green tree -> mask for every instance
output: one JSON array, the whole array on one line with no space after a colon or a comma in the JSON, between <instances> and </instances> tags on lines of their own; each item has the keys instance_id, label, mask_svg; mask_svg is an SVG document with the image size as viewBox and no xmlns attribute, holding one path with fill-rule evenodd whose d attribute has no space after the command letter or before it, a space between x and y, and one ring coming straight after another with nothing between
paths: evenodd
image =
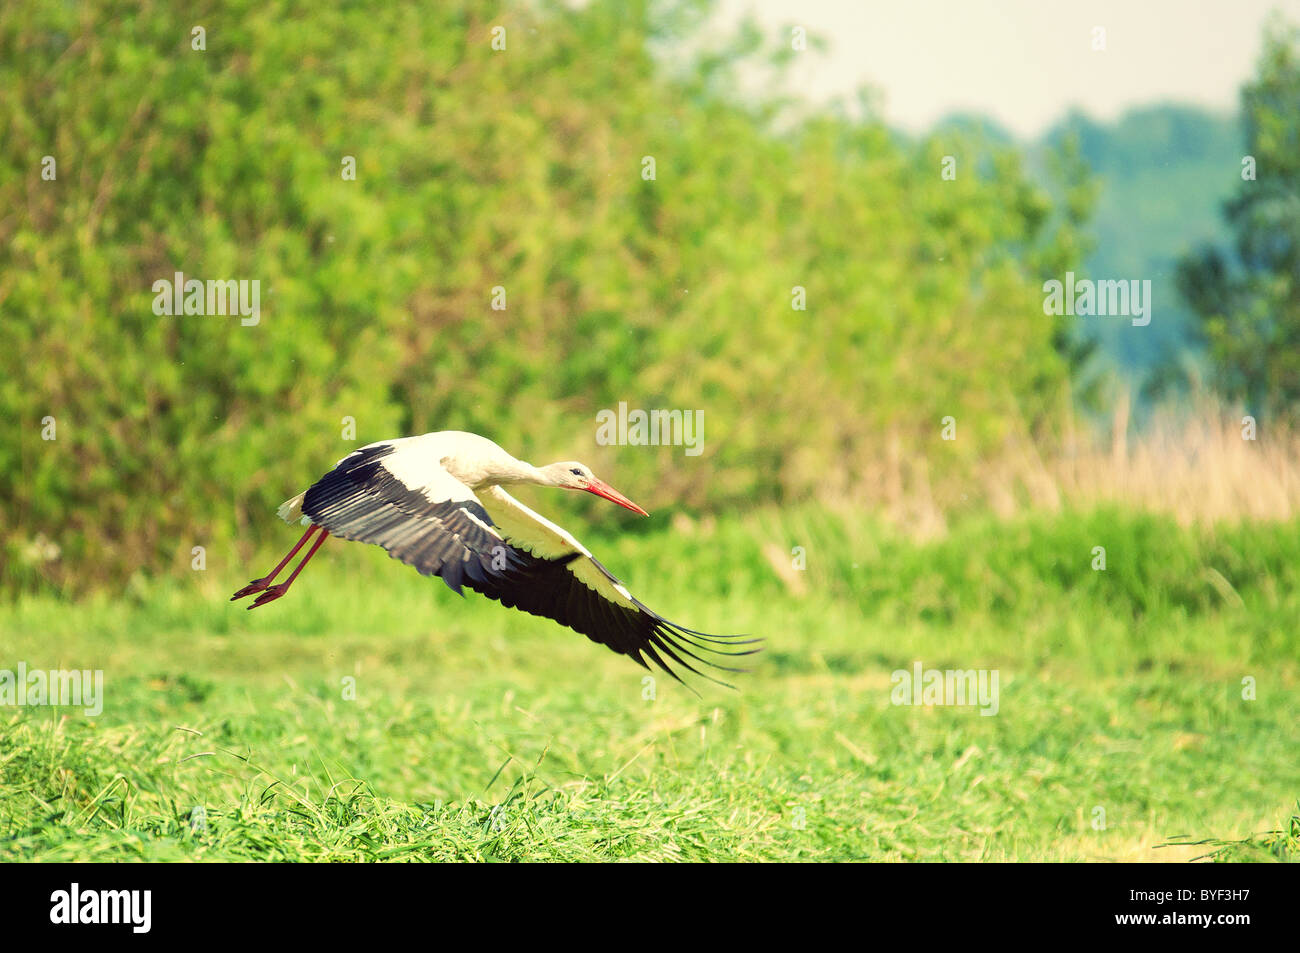
<instances>
[{"instance_id":1,"label":"green tree","mask_svg":"<svg viewBox=\"0 0 1300 953\"><path fill-rule=\"evenodd\" d=\"M1267 31L1256 78L1243 88L1241 99L1247 149L1243 162L1243 182L1225 207L1225 218L1235 234L1235 247L1230 251L1215 247L1202 247L1179 263L1179 289L1197 314L1212 373L1221 392L1262 413L1300 413L1300 28L1274 22Z\"/></svg>"},{"instance_id":2,"label":"green tree","mask_svg":"<svg viewBox=\"0 0 1300 953\"><path fill-rule=\"evenodd\" d=\"M0 5L0 305L7 345L0 352L0 417L13 424L0 447L0 533L11 578L75 586L188 567L193 545L225 550L282 535L272 508L363 442L442 428L480 431L527 460L582 458L654 509L668 502L698 510L843 492L876 499L887 456L954 499L970 488L969 468L1011 436L1051 426L1065 387L1058 326L1042 314L1041 284L1075 260L1074 224L1024 172L1012 146L984 147L960 131L907 141L874 116L785 115L783 103L740 96L737 72L747 63L789 65L790 39L749 26L709 47L708 3L520 2L487 12L471 1L431 5L225 0L200 17L181 5L108 0L79 4L21 0ZM681 447L607 448L596 441L596 412L627 405L704 411L704 454L685 457ZM152 284L179 271L192 278L260 280L263 312L256 327L219 315L155 315ZM961 440L938 441L943 416L960 418ZM58 440L42 440L41 419L56 417ZM941 177L944 155L958 157L956 179ZM56 158L57 179L41 178L42 156ZM807 310L793 308L793 288L805 288Z\"/></svg>"}]
</instances>

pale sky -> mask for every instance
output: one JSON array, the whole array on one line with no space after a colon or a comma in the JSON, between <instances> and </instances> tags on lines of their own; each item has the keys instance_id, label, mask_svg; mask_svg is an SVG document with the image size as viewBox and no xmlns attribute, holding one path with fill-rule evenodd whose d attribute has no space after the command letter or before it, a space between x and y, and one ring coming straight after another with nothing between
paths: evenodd
<instances>
[{"instance_id":1,"label":"pale sky","mask_svg":"<svg viewBox=\"0 0 1300 953\"><path fill-rule=\"evenodd\" d=\"M720 0L719 18L731 24L751 10L766 32L789 39L791 26L802 26L830 43L825 54L811 49L793 65L793 90L815 102L852 95L865 82L883 92L883 115L890 124L915 133L951 112L974 111L988 115L1020 137L1037 136L1074 105L1098 120L1112 120L1131 106L1169 101L1199 105L1224 112L1236 109L1239 85L1253 74L1260 49L1261 30L1270 11L1278 10L1293 22L1300 22L1300 0L888 0ZM1105 28L1105 52L1093 52L1093 27Z\"/></svg>"}]
</instances>

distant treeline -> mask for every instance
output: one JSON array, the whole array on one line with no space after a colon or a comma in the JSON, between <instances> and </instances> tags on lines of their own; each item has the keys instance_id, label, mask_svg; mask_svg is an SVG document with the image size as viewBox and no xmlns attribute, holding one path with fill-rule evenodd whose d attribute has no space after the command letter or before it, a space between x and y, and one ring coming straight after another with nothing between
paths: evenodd
<instances>
[{"instance_id":1,"label":"distant treeline","mask_svg":"<svg viewBox=\"0 0 1300 953\"><path fill-rule=\"evenodd\" d=\"M70 4L17 0L0 9L0 415L0 533L7 585L91 585L186 564L191 544L269 539L274 507L360 443L441 428L480 431L527 460L582 459L650 508L670 502L697 510L850 492L869 500L892 478L958 482L983 453L1055 430L1069 386L1065 319L1043 315L1042 283L1080 265L1091 188L1067 149L1061 153L1059 202L1028 178L1013 148L955 130L910 142L877 121L810 115L735 95L734 70L747 60L779 65L805 53L750 28L712 48L700 44L707 3L509 4L488 20L479 4L219 3L197 13L164 3L144 13L130 0ZM598 438L599 411L676 409L708 418L700 447L620 446ZM219 282L240 300L209 310L206 292L186 307L188 280Z\"/></svg>"}]
</instances>

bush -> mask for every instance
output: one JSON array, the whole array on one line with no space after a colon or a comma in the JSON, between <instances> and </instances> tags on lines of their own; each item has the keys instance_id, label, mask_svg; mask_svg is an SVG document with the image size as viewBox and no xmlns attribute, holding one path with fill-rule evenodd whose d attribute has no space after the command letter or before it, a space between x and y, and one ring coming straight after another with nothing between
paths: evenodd
<instances>
[{"instance_id":1,"label":"bush","mask_svg":"<svg viewBox=\"0 0 1300 953\"><path fill-rule=\"evenodd\" d=\"M855 490L876 494L887 448L907 459L930 451L926 479L956 478L1010 433L1041 428L1064 392L1058 328L1041 313L1041 280L1070 266L1077 242L1010 152L952 134L905 142L875 118L793 117L767 101L748 105L734 92L733 67L769 55L750 29L732 50L681 53L707 7L593 2L580 11L558 2L513 6L489 22L469 2L426 6L314 3L228 2L202 18L165 6L144 16L128 1L73 5L17 1L0 12L0 295L6 336L0 409L13 426L0 449L0 501L8 581L87 585L187 564L192 544L262 538L272 508L363 442L433 429L481 431L526 460L583 458L648 506L669 500L697 509ZM596 445L595 413L622 400L632 407L704 410L704 455L665 446L634 454ZM195 278L259 280L262 320L246 328L236 316L155 316L153 283L178 271ZM952 413L964 429L956 444L938 443L939 419ZM957 180L940 179L941 159L958 155ZM806 288L807 311L792 309L793 287ZM506 51L490 46L496 25L506 26ZM57 179L42 179L42 156L56 160ZM45 417L55 418L57 440L41 439ZM356 157L356 181L343 178L344 157ZM505 288L506 310L490 307L495 287ZM205 29L205 50L192 49L195 26Z\"/></svg>"}]
</instances>

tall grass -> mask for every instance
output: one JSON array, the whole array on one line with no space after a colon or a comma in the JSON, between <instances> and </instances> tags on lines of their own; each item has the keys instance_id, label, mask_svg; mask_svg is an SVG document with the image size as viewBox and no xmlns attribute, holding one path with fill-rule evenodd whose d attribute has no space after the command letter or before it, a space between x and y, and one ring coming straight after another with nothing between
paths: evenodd
<instances>
[{"instance_id":1,"label":"tall grass","mask_svg":"<svg viewBox=\"0 0 1300 953\"><path fill-rule=\"evenodd\" d=\"M1183 526L1243 521L1287 521L1300 515L1300 433L1283 421L1255 421L1252 436L1244 412L1205 397L1190 407L1160 408L1139 428L1131 418L1129 400L1120 398L1108 423L1085 428L1066 426L1063 440L1051 447L1023 432L1012 436L999 454L980 461L972 481L933 485L927 461L890 453L852 496L857 503L877 506L886 519L919 540L947 534L954 520L984 510L1005 519L1032 511L1087 510L1102 506L1118 506L1134 511L1171 515Z\"/></svg>"},{"instance_id":2,"label":"tall grass","mask_svg":"<svg viewBox=\"0 0 1300 953\"><path fill-rule=\"evenodd\" d=\"M1054 461L1051 471L1062 498L1074 506L1109 502L1172 515L1184 524L1237 520L1290 520L1300 513L1300 434L1285 424L1258 420L1251 438L1244 411L1234 411L1213 400L1203 400L1189 411L1161 411L1130 445L1126 402L1121 404L1112 425L1109 448L1092 444L1084 452L1065 455Z\"/></svg>"}]
</instances>

